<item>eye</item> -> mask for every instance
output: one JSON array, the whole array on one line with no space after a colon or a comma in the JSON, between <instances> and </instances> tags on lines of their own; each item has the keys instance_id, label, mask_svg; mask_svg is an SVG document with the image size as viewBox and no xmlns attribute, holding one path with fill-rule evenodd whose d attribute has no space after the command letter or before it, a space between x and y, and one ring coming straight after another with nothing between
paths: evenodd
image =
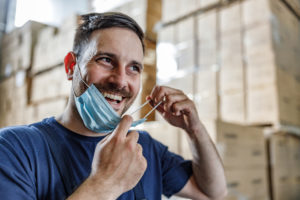
<instances>
[{"instance_id":1,"label":"eye","mask_svg":"<svg viewBox=\"0 0 300 200\"><path fill-rule=\"evenodd\" d=\"M139 66L135 65L131 65L130 68L130 70L134 72L138 72L138 74L141 70L141 69Z\"/></svg>"},{"instance_id":2,"label":"eye","mask_svg":"<svg viewBox=\"0 0 300 200\"><path fill-rule=\"evenodd\" d=\"M108 57L101 57L95 60L98 62L111 63L112 63L112 59Z\"/></svg>"}]
</instances>

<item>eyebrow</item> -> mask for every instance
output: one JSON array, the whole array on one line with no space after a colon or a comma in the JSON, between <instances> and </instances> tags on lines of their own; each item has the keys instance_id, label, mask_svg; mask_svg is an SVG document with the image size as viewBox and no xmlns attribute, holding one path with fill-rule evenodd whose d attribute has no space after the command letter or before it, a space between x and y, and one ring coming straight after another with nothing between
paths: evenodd
<instances>
[{"instance_id":1,"label":"eyebrow","mask_svg":"<svg viewBox=\"0 0 300 200\"><path fill-rule=\"evenodd\" d=\"M115 59L117 58L116 54L110 53L108 52L98 51L95 55L94 57L102 56L104 55ZM142 71L144 67L143 64L135 60L133 60L129 63L139 66Z\"/></svg>"}]
</instances>

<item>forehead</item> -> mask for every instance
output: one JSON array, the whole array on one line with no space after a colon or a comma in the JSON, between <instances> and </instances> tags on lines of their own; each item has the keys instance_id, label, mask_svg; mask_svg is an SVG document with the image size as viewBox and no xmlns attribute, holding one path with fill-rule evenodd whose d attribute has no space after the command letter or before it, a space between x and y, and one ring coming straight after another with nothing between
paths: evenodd
<instances>
[{"instance_id":1,"label":"forehead","mask_svg":"<svg viewBox=\"0 0 300 200\"><path fill-rule=\"evenodd\" d=\"M141 62L143 58L143 49L142 44L139 38L136 33L129 29L123 28L114 27L112 28L108 28L95 31L92 33L89 41L86 46L86 50L84 52L90 56L95 55L100 51L114 54L118 57L136 60Z\"/></svg>"}]
</instances>

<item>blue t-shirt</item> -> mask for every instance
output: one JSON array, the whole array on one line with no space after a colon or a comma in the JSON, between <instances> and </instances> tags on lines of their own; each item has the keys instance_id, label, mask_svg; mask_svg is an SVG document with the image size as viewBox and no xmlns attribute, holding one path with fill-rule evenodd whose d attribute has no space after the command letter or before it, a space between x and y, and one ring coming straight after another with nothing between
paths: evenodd
<instances>
[{"instance_id":1,"label":"blue t-shirt","mask_svg":"<svg viewBox=\"0 0 300 200\"><path fill-rule=\"evenodd\" d=\"M49 199L58 200L67 198L89 176L91 169L91 165L96 145L103 137L88 137L77 134L60 125L53 117L45 119L41 122L25 126L8 127L0 130L0 198L6 200L12 200ZM186 161L181 157L173 153L168 151L168 148L151 137L148 133L141 131L138 143L142 144L143 150L143 154L147 161L147 168L139 184L147 200L156 200L161 199L161 193L168 197L180 191L186 183L192 173L191 161ZM135 199L133 189L119 196L119 200Z\"/></svg>"}]
</instances>

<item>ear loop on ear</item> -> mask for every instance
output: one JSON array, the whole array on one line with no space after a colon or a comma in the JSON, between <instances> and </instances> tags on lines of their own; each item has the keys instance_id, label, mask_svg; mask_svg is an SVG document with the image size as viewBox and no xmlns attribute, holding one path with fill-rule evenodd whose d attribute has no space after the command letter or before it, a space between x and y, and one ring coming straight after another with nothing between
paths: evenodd
<instances>
[{"instance_id":1,"label":"ear loop on ear","mask_svg":"<svg viewBox=\"0 0 300 200\"><path fill-rule=\"evenodd\" d=\"M76 61L76 65L78 66L80 78L81 80L87 87L87 88L91 87L83 80L81 73L81 69L77 61L77 58ZM74 90L73 85L73 81L72 84L72 89L75 96L76 98L77 96ZM75 72L75 69L74 70Z\"/></svg>"},{"instance_id":2,"label":"ear loop on ear","mask_svg":"<svg viewBox=\"0 0 300 200\"><path fill-rule=\"evenodd\" d=\"M79 72L80 77L82 82L89 88L90 87L83 79L81 73L81 69L77 61L77 58L76 61L76 65L78 66Z\"/></svg>"}]
</instances>

